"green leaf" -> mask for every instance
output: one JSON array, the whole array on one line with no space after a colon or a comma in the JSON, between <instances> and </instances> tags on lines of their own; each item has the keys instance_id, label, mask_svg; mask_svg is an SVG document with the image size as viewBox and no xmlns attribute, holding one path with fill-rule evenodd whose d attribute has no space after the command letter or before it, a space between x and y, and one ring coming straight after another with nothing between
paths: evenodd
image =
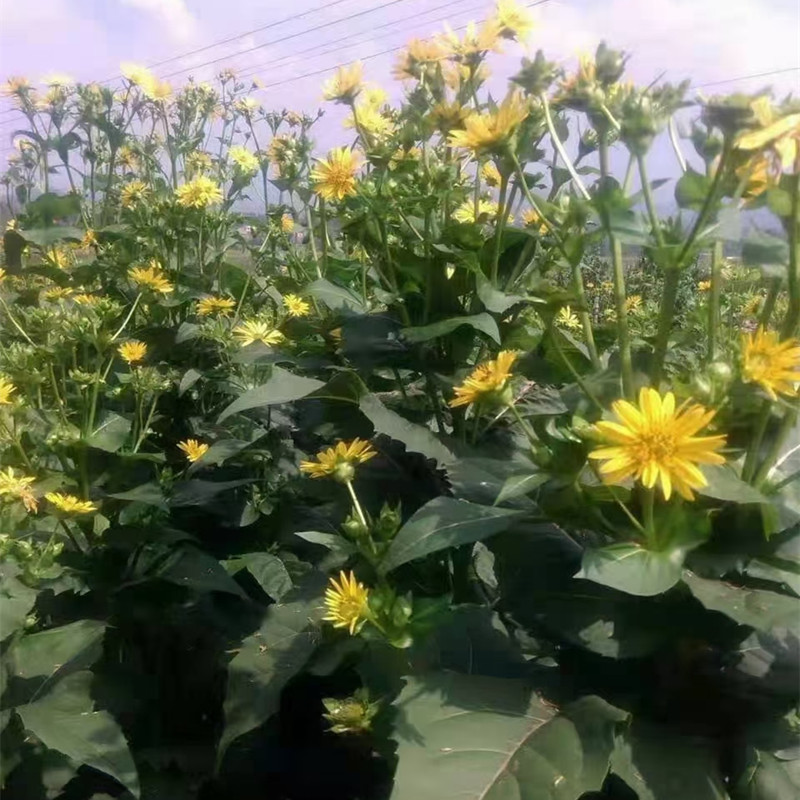
<instances>
[{"instance_id":1,"label":"green leaf","mask_svg":"<svg viewBox=\"0 0 800 800\"><path fill-rule=\"evenodd\" d=\"M110 494L109 497L116 499L132 502L138 502L167 510L168 506L161 487L158 483L150 482L124 492Z\"/></svg>"},{"instance_id":2,"label":"green leaf","mask_svg":"<svg viewBox=\"0 0 800 800\"><path fill-rule=\"evenodd\" d=\"M62 226L55 226L57 227L23 230L16 231L28 242L43 248L47 248L65 239L81 240L84 232L77 228Z\"/></svg>"},{"instance_id":3,"label":"green leaf","mask_svg":"<svg viewBox=\"0 0 800 800\"><path fill-rule=\"evenodd\" d=\"M362 312L366 311L362 299L348 289L334 284L327 280L321 278L309 284L306 290L311 296L322 302L332 310L337 310L343 308Z\"/></svg>"},{"instance_id":4,"label":"green leaf","mask_svg":"<svg viewBox=\"0 0 800 800\"><path fill-rule=\"evenodd\" d=\"M568 706L558 715L521 681L463 675L456 673L437 673L410 679L394 704L397 714L393 738L398 742L398 766L390 800L416 800L434 797L438 800L507 800L514 798L577 800L585 791L600 790L607 773L617 730L628 715L597 697L588 696Z\"/></svg>"},{"instance_id":5,"label":"green leaf","mask_svg":"<svg viewBox=\"0 0 800 800\"><path fill-rule=\"evenodd\" d=\"M741 479L729 465L704 465L702 470L708 482L707 486L698 488L697 492L702 495L730 502L764 504L770 502L769 498Z\"/></svg>"},{"instance_id":6,"label":"green leaf","mask_svg":"<svg viewBox=\"0 0 800 800\"><path fill-rule=\"evenodd\" d=\"M719 771L717 755L713 744L697 737L677 736L664 727L634 723L616 748L611 761L612 771L626 782L637 794L640 800L728 800L728 795Z\"/></svg>"},{"instance_id":7,"label":"green leaf","mask_svg":"<svg viewBox=\"0 0 800 800\"><path fill-rule=\"evenodd\" d=\"M304 540L324 547L336 554L348 557L358 551L354 545L342 536L338 534L313 531L295 532L295 535Z\"/></svg>"},{"instance_id":8,"label":"green leaf","mask_svg":"<svg viewBox=\"0 0 800 800\"><path fill-rule=\"evenodd\" d=\"M245 568L273 600L278 601L289 591L293 588L293 582L282 560L274 555L262 552L250 552L221 563L231 576Z\"/></svg>"},{"instance_id":9,"label":"green leaf","mask_svg":"<svg viewBox=\"0 0 800 800\"><path fill-rule=\"evenodd\" d=\"M752 748L749 755L749 763L734 788L736 800L789 800L800 796L800 760L782 761L770 753Z\"/></svg>"},{"instance_id":10,"label":"green leaf","mask_svg":"<svg viewBox=\"0 0 800 800\"><path fill-rule=\"evenodd\" d=\"M305 397L323 386L323 382L294 374L274 365L270 378L265 384L246 391L223 411L217 419L220 423L232 415L246 410L285 403L297 400Z\"/></svg>"},{"instance_id":11,"label":"green leaf","mask_svg":"<svg viewBox=\"0 0 800 800\"><path fill-rule=\"evenodd\" d=\"M231 439L222 439L212 444L208 450L197 461L190 465L189 470L189 474L208 466L218 466L224 463L228 459L238 454L254 443L256 439L249 440Z\"/></svg>"},{"instance_id":12,"label":"green leaf","mask_svg":"<svg viewBox=\"0 0 800 800\"><path fill-rule=\"evenodd\" d=\"M37 591L23 584L18 578L20 571L14 561L6 560L0 564L0 636L4 639L22 626L36 600Z\"/></svg>"},{"instance_id":13,"label":"green leaf","mask_svg":"<svg viewBox=\"0 0 800 800\"><path fill-rule=\"evenodd\" d=\"M785 267L789 261L789 247L787 241L782 237L762 231L754 231L742 242L742 260L744 265L757 267L772 266Z\"/></svg>"},{"instance_id":14,"label":"green leaf","mask_svg":"<svg viewBox=\"0 0 800 800\"><path fill-rule=\"evenodd\" d=\"M381 570L387 572L407 562L443 549L480 540L506 529L522 515L518 511L491 507L445 497L439 497L432 500L416 511L395 536L381 564Z\"/></svg>"},{"instance_id":15,"label":"green leaf","mask_svg":"<svg viewBox=\"0 0 800 800\"><path fill-rule=\"evenodd\" d=\"M508 478L503 485L493 505L499 505L504 502L522 496L526 495L547 481L549 477L546 473L532 473L528 474L523 474L513 475Z\"/></svg>"},{"instance_id":16,"label":"green leaf","mask_svg":"<svg viewBox=\"0 0 800 800\"><path fill-rule=\"evenodd\" d=\"M212 498L219 493L245 485L253 483L256 478L248 478L228 481L208 481L197 479L187 480L176 484L170 503L170 507L177 507L198 506L206 504Z\"/></svg>"},{"instance_id":17,"label":"green leaf","mask_svg":"<svg viewBox=\"0 0 800 800\"><path fill-rule=\"evenodd\" d=\"M217 591L235 595L242 598L248 597L236 581L232 578L218 560L206 552L191 545L187 545L175 549L166 560L158 563L158 568L148 575L149 579L157 578L199 592Z\"/></svg>"},{"instance_id":18,"label":"green leaf","mask_svg":"<svg viewBox=\"0 0 800 800\"><path fill-rule=\"evenodd\" d=\"M670 551L651 551L633 543L617 543L605 547L585 550L582 561L582 570L576 577L585 579L638 596L653 596L665 592L679 581L686 552L684 548L676 548Z\"/></svg>"},{"instance_id":19,"label":"green leaf","mask_svg":"<svg viewBox=\"0 0 800 800\"><path fill-rule=\"evenodd\" d=\"M675 188L675 199L679 207L696 211L700 210L710 189L710 179L704 175L697 172L690 167L684 173L678 181Z\"/></svg>"},{"instance_id":20,"label":"green leaf","mask_svg":"<svg viewBox=\"0 0 800 800\"><path fill-rule=\"evenodd\" d=\"M477 293L479 298L487 310L495 313L502 314L507 311L511 307L520 303L527 302L528 298L523 296L510 294L500 291L493 287L491 283L481 271L476 274Z\"/></svg>"},{"instance_id":21,"label":"green leaf","mask_svg":"<svg viewBox=\"0 0 800 800\"><path fill-rule=\"evenodd\" d=\"M113 412L106 412L101 418L99 424L91 433L86 442L88 446L111 453L117 453L127 441L131 428L131 421Z\"/></svg>"},{"instance_id":22,"label":"green leaf","mask_svg":"<svg viewBox=\"0 0 800 800\"><path fill-rule=\"evenodd\" d=\"M497 323L488 313L481 313L472 316L456 317L447 319L421 327L410 327L403 329L403 336L407 341L416 343L428 341L451 333L463 325L467 325L485 334L499 345L501 340Z\"/></svg>"},{"instance_id":23,"label":"green leaf","mask_svg":"<svg viewBox=\"0 0 800 800\"><path fill-rule=\"evenodd\" d=\"M383 405L378 398L370 394L361 398L359 405L361 411L373 424L375 432L384 434L406 445L409 451L418 452L443 464L451 462L456 456L427 428L413 423Z\"/></svg>"},{"instance_id":24,"label":"green leaf","mask_svg":"<svg viewBox=\"0 0 800 800\"><path fill-rule=\"evenodd\" d=\"M81 671L67 677L58 684L53 691L35 702L16 708L26 729L51 749L60 752L77 763L92 767L116 779L135 796L139 796L139 779L135 765L121 728L107 711L94 709L91 693L92 674L87 671Z\"/></svg>"},{"instance_id":25,"label":"green leaf","mask_svg":"<svg viewBox=\"0 0 800 800\"><path fill-rule=\"evenodd\" d=\"M181 396L187 391L202 377L202 373L198 370L191 368L181 378L178 389L178 395Z\"/></svg>"},{"instance_id":26,"label":"green leaf","mask_svg":"<svg viewBox=\"0 0 800 800\"><path fill-rule=\"evenodd\" d=\"M306 663L316 648L319 634L317 624L322 614L322 595L325 583L319 574L313 576L301 586L285 595L282 601L269 607L258 630L242 641L228 667L228 678L224 709L225 725L218 748L218 764L220 764L228 747L236 738L261 725L277 710L283 687Z\"/></svg>"},{"instance_id":27,"label":"green leaf","mask_svg":"<svg viewBox=\"0 0 800 800\"><path fill-rule=\"evenodd\" d=\"M697 600L710 610L719 611L740 624L746 625L768 633L774 628L788 628L796 631L800 617L800 599L760 589L754 589L737 586L726 582L702 578L687 570L683 574L683 580Z\"/></svg>"}]
</instances>

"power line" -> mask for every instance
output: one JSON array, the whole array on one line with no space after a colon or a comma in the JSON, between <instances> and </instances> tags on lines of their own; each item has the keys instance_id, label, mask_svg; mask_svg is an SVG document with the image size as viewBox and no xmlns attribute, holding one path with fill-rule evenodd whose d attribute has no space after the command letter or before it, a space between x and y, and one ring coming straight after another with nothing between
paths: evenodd
<instances>
[{"instance_id":1,"label":"power line","mask_svg":"<svg viewBox=\"0 0 800 800\"><path fill-rule=\"evenodd\" d=\"M691 87L693 89L702 88L734 82L748 79L764 77L796 71L800 71L800 67L789 67L770 71L743 76L698 84Z\"/></svg>"}]
</instances>

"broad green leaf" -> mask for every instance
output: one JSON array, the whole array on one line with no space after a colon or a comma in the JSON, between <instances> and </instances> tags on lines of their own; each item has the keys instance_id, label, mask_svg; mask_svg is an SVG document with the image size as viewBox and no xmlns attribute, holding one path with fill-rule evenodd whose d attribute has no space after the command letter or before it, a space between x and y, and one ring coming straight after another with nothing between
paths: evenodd
<instances>
[{"instance_id":1,"label":"broad green leaf","mask_svg":"<svg viewBox=\"0 0 800 800\"><path fill-rule=\"evenodd\" d=\"M128 419L112 412L108 412L101 419L86 441L88 446L108 452L115 453L126 443L133 423Z\"/></svg>"},{"instance_id":2,"label":"broad green leaf","mask_svg":"<svg viewBox=\"0 0 800 800\"><path fill-rule=\"evenodd\" d=\"M446 672L410 678L394 705L397 713L393 738L398 742L398 766L390 800L420 800L425 797L440 800L509 800L516 797L534 800L577 800L585 791L600 790L607 773L617 731L628 715L597 697L588 696L566 707L560 714L533 694L524 682Z\"/></svg>"},{"instance_id":3,"label":"broad green leaf","mask_svg":"<svg viewBox=\"0 0 800 800\"><path fill-rule=\"evenodd\" d=\"M0 566L0 638L4 639L22 626L36 600L38 591L23 584L18 578L20 571L16 564L10 560L5 560Z\"/></svg>"},{"instance_id":4,"label":"broad green leaf","mask_svg":"<svg viewBox=\"0 0 800 800\"><path fill-rule=\"evenodd\" d=\"M302 669L316 648L319 635L318 622L322 614L322 595L325 583L320 575L314 575L301 586L286 594L282 600L267 609L260 628L242 641L228 667L228 678L224 709L225 725L218 748L218 764L220 764L228 747L236 738L261 725L277 710L283 686Z\"/></svg>"},{"instance_id":5,"label":"broad green leaf","mask_svg":"<svg viewBox=\"0 0 800 800\"><path fill-rule=\"evenodd\" d=\"M112 716L105 710L95 710L91 694L92 673L81 670L65 678L49 693L35 702L18 707L17 711L26 729L51 749L60 752L77 763L92 767L116 779L135 796L139 797L139 780L136 768L123 732Z\"/></svg>"},{"instance_id":6,"label":"broad green leaf","mask_svg":"<svg viewBox=\"0 0 800 800\"><path fill-rule=\"evenodd\" d=\"M246 569L273 600L278 601L289 591L293 588L293 582L282 560L278 557L269 553L259 552L250 552L221 563L230 575L234 575L242 569Z\"/></svg>"},{"instance_id":7,"label":"broad green leaf","mask_svg":"<svg viewBox=\"0 0 800 800\"><path fill-rule=\"evenodd\" d=\"M670 551L651 551L632 543L619 543L600 548L585 550L582 561L582 570L576 577L585 579L638 596L653 596L665 592L679 581L686 552L684 548L676 548Z\"/></svg>"},{"instance_id":8,"label":"broad green leaf","mask_svg":"<svg viewBox=\"0 0 800 800\"><path fill-rule=\"evenodd\" d=\"M218 591L244 598L247 596L236 581L228 573L220 562L211 555L189 544L178 548L165 560L158 563L158 568L146 576L150 579L158 578L179 585L196 592Z\"/></svg>"},{"instance_id":9,"label":"broad green leaf","mask_svg":"<svg viewBox=\"0 0 800 800\"><path fill-rule=\"evenodd\" d=\"M476 274L477 293L479 298L487 310L494 313L503 314L511 307L520 303L526 302L529 299L523 296L505 293L493 287L491 283L481 271Z\"/></svg>"},{"instance_id":10,"label":"broad green leaf","mask_svg":"<svg viewBox=\"0 0 800 800\"><path fill-rule=\"evenodd\" d=\"M448 463L454 459L454 455L428 428L412 423L395 412L388 409L374 395L370 394L361 398L359 405L360 409L373 425L376 432L384 434L405 444L409 451L418 452L443 464Z\"/></svg>"},{"instance_id":11,"label":"broad green leaf","mask_svg":"<svg viewBox=\"0 0 800 800\"><path fill-rule=\"evenodd\" d=\"M265 384L246 391L223 411L217 419L220 423L232 415L250 409L285 403L301 399L325 385L320 381L293 374L279 367L274 366L270 377Z\"/></svg>"},{"instance_id":12,"label":"broad green leaf","mask_svg":"<svg viewBox=\"0 0 800 800\"><path fill-rule=\"evenodd\" d=\"M321 278L307 286L306 291L313 297L322 302L332 310L343 308L362 312L366 310L361 298L348 289L334 284L325 279Z\"/></svg>"},{"instance_id":13,"label":"broad green leaf","mask_svg":"<svg viewBox=\"0 0 800 800\"><path fill-rule=\"evenodd\" d=\"M202 373L198 369L190 368L181 378L178 389L179 396L183 395L187 391L202 377Z\"/></svg>"},{"instance_id":14,"label":"broad green leaf","mask_svg":"<svg viewBox=\"0 0 800 800\"><path fill-rule=\"evenodd\" d=\"M721 500L739 503L751 503L762 504L770 502L769 498L737 476L733 469L726 465L704 465L702 470L708 482L708 486L697 488L699 494Z\"/></svg>"},{"instance_id":15,"label":"broad green leaf","mask_svg":"<svg viewBox=\"0 0 800 800\"><path fill-rule=\"evenodd\" d=\"M166 510L168 505L161 486L153 481L124 492L110 494L109 497L116 499L132 502L137 502L157 507Z\"/></svg>"},{"instance_id":16,"label":"broad green leaf","mask_svg":"<svg viewBox=\"0 0 800 800\"><path fill-rule=\"evenodd\" d=\"M341 556L344 561L357 552L357 547L339 534L312 531L295 532L295 535L304 540L324 547L336 555Z\"/></svg>"},{"instance_id":17,"label":"broad green leaf","mask_svg":"<svg viewBox=\"0 0 800 800\"><path fill-rule=\"evenodd\" d=\"M796 759L789 761L778 759L771 753L751 748L747 766L743 771L734 788L736 800L791 800L800 796L800 760Z\"/></svg>"},{"instance_id":18,"label":"broad green leaf","mask_svg":"<svg viewBox=\"0 0 800 800\"><path fill-rule=\"evenodd\" d=\"M675 188L675 199L679 207L699 211L710 189L710 179L690 168L684 173L678 181Z\"/></svg>"},{"instance_id":19,"label":"broad green leaf","mask_svg":"<svg viewBox=\"0 0 800 800\"><path fill-rule=\"evenodd\" d=\"M80 240L83 236L83 231L77 228L62 226L58 226L48 228L21 230L16 231L28 242L44 248L49 247L65 239Z\"/></svg>"},{"instance_id":20,"label":"broad green leaf","mask_svg":"<svg viewBox=\"0 0 800 800\"><path fill-rule=\"evenodd\" d=\"M399 531L392 542L381 564L381 569L386 572L412 560L443 549L480 540L506 529L522 515L518 511L484 506L447 497L439 497L430 501L416 512Z\"/></svg>"},{"instance_id":21,"label":"broad green leaf","mask_svg":"<svg viewBox=\"0 0 800 800\"><path fill-rule=\"evenodd\" d=\"M638 800L727 800L728 796L719 770L717 753L713 743L694 737L676 735L669 728L634 723L617 746L612 756L611 765L613 772L624 780L637 794Z\"/></svg>"},{"instance_id":22,"label":"broad green leaf","mask_svg":"<svg viewBox=\"0 0 800 800\"><path fill-rule=\"evenodd\" d=\"M501 489L493 505L499 505L504 502L518 497L526 495L547 481L549 477L546 473L531 473L523 474L513 475L506 480Z\"/></svg>"},{"instance_id":23,"label":"broad green leaf","mask_svg":"<svg viewBox=\"0 0 800 800\"><path fill-rule=\"evenodd\" d=\"M771 266L785 267L789 261L789 247L785 238L763 231L754 231L742 242L742 260L745 265L758 267Z\"/></svg>"},{"instance_id":24,"label":"broad green leaf","mask_svg":"<svg viewBox=\"0 0 800 800\"><path fill-rule=\"evenodd\" d=\"M208 450L197 461L190 465L189 470L189 475L202 468L210 466L218 466L224 463L228 459L238 454L254 443L257 439L248 440L232 439L222 439L212 444Z\"/></svg>"},{"instance_id":25,"label":"broad green leaf","mask_svg":"<svg viewBox=\"0 0 800 800\"><path fill-rule=\"evenodd\" d=\"M218 494L254 482L254 478L226 481L209 481L197 479L187 480L176 484L170 503L171 507L182 507L203 505Z\"/></svg>"},{"instance_id":26,"label":"broad green leaf","mask_svg":"<svg viewBox=\"0 0 800 800\"><path fill-rule=\"evenodd\" d=\"M683 574L683 580L697 599L707 608L724 614L740 624L749 626L768 633L774 628L787 628L796 630L800 621L800 599L764 590L736 586L730 583L702 578L687 570Z\"/></svg>"},{"instance_id":27,"label":"broad green leaf","mask_svg":"<svg viewBox=\"0 0 800 800\"><path fill-rule=\"evenodd\" d=\"M500 345L500 333L495 321L488 313L481 313L472 316L454 317L424 326L418 327L410 327L403 329L403 336L408 341L417 343L427 341L450 334L462 326L467 325L484 334Z\"/></svg>"},{"instance_id":28,"label":"broad green leaf","mask_svg":"<svg viewBox=\"0 0 800 800\"><path fill-rule=\"evenodd\" d=\"M187 322L183 322L177 329L175 340L175 345L196 339L200 334L200 326L196 324Z\"/></svg>"}]
</instances>

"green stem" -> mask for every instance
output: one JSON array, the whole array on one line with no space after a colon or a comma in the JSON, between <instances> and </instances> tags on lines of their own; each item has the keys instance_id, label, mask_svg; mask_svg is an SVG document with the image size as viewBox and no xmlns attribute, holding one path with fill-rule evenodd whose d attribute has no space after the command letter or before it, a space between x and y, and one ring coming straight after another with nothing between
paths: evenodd
<instances>
[{"instance_id":1,"label":"green stem","mask_svg":"<svg viewBox=\"0 0 800 800\"><path fill-rule=\"evenodd\" d=\"M110 340L113 343L120 336L127 326L135 311L142 296L141 291L137 296L128 314L120 327Z\"/></svg>"},{"instance_id":2,"label":"green stem","mask_svg":"<svg viewBox=\"0 0 800 800\"><path fill-rule=\"evenodd\" d=\"M708 303L708 338L707 363L713 362L716 357L718 325L720 321L719 314L721 287L721 268L723 253L723 243L720 239L713 244L711 265L711 284Z\"/></svg>"},{"instance_id":3,"label":"green stem","mask_svg":"<svg viewBox=\"0 0 800 800\"><path fill-rule=\"evenodd\" d=\"M781 278L774 278L770 280L768 292L760 315L758 324L760 328L767 330L781 289L782 282Z\"/></svg>"},{"instance_id":4,"label":"green stem","mask_svg":"<svg viewBox=\"0 0 800 800\"><path fill-rule=\"evenodd\" d=\"M498 288L498 272L502 241L502 235L505 224L506 216L506 212L505 207L509 180L508 175L502 174L501 179L498 203L498 210L495 231L495 238L492 258L491 273L491 281L493 287Z\"/></svg>"},{"instance_id":5,"label":"green stem","mask_svg":"<svg viewBox=\"0 0 800 800\"><path fill-rule=\"evenodd\" d=\"M795 407L787 410L776 435L764 459L755 474L752 482L755 488L760 489L768 476L770 471L776 462L787 439L794 431L798 415L798 411Z\"/></svg>"},{"instance_id":6,"label":"green stem","mask_svg":"<svg viewBox=\"0 0 800 800\"><path fill-rule=\"evenodd\" d=\"M655 492L653 488L642 487L642 507L643 525L647 539L649 544L653 545L657 544L656 531L654 521L654 508Z\"/></svg>"},{"instance_id":7,"label":"green stem","mask_svg":"<svg viewBox=\"0 0 800 800\"><path fill-rule=\"evenodd\" d=\"M352 500L356 513L365 529L370 529L365 515L359 502L351 481L346 481L346 485Z\"/></svg>"},{"instance_id":8,"label":"green stem","mask_svg":"<svg viewBox=\"0 0 800 800\"><path fill-rule=\"evenodd\" d=\"M753 477L759 457L764 435L766 431L771 415L772 405L769 400L764 400L761 409L756 428L748 448L742 472L742 476L743 480L750 482Z\"/></svg>"},{"instance_id":9,"label":"green stem","mask_svg":"<svg viewBox=\"0 0 800 800\"><path fill-rule=\"evenodd\" d=\"M552 118L546 93L542 92L539 96L542 105L549 134L555 148L565 165L570 174L575 185L584 200L590 200L590 194L583 183L563 145L556 131Z\"/></svg>"},{"instance_id":10,"label":"green stem","mask_svg":"<svg viewBox=\"0 0 800 800\"><path fill-rule=\"evenodd\" d=\"M538 438L525 420L521 416L515 404L513 402L508 405L508 407L522 428L530 443L534 446L538 447L540 443Z\"/></svg>"},{"instance_id":11,"label":"green stem","mask_svg":"<svg viewBox=\"0 0 800 800\"><path fill-rule=\"evenodd\" d=\"M665 271L664 282L655 343L651 376L651 383L657 387L662 377L663 365L668 346L669 336L671 332L680 277L679 269L671 267Z\"/></svg>"},{"instance_id":12,"label":"green stem","mask_svg":"<svg viewBox=\"0 0 800 800\"><path fill-rule=\"evenodd\" d=\"M85 552L63 519L59 518L59 522L76 551L82 554Z\"/></svg>"},{"instance_id":13,"label":"green stem","mask_svg":"<svg viewBox=\"0 0 800 800\"><path fill-rule=\"evenodd\" d=\"M564 352L561 346L556 333L551 330L550 334L550 338L558 355L578 385L587 397L600 411L604 410L603 406L574 367L567 356Z\"/></svg>"},{"instance_id":14,"label":"green stem","mask_svg":"<svg viewBox=\"0 0 800 800\"><path fill-rule=\"evenodd\" d=\"M664 247L664 241L663 234L657 214L652 191L647 172L646 159L644 154L637 154L637 161L639 169L643 193L653 234L659 247Z\"/></svg>"},{"instance_id":15,"label":"green stem","mask_svg":"<svg viewBox=\"0 0 800 800\"><path fill-rule=\"evenodd\" d=\"M326 275L328 266L328 251L329 247L327 218L325 200L320 195L319 205L321 224L322 267L322 276Z\"/></svg>"},{"instance_id":16,"label":"green stem","mask_svg":"<svg viewBox=\"0 0 800 800\"><path fill-rule=\"evenodd\" d=\"M789 245L788 287L789 303L781 332L783 339L790 338L796 334L800 325L800 237L798 229L800 222L798 218L800 211L800 173L792 177L791 194L791 207L788 233Z\"/></svg>"}]
</instances>

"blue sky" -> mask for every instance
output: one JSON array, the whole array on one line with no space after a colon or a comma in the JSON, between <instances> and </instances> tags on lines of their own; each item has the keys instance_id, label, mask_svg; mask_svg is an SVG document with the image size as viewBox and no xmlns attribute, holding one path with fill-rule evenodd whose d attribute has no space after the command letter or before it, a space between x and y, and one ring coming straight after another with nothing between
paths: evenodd
<instances>
[{"instance_id":1,"label":"blue sky","mask_svg":"<svg viewBox=\"0 0 800 800\"><path fill-rule=\"evenodd\" d=\"M295 76L364 57L366 74L399 97L403 86L392 83L389 73L396 54L371 55L441 30L444 17L455 27L484 16L491 10L491 0L355 0L295 0L291 3L259 0L0 0L0 76L23 75L34 81L51 72L66 73L81 81L110 78L118 73L121 60L151 64L308 10L308 16L156 68L160 76L192 66L191 70L168 79L178 84L190 72L203 79L225 65L256 74L264 83L285 82L259 93L264 106L311 110L319 105L322 74L294 81ZM648 82L663 72L672 81L691 76L695 85L800 66L800 3L796 0L550 0L532 11L539 24L526 49L532 52L541 46L548 56L569 65L580 50L592 50L602 38L633 53L628 73L636 82ZM707 87L706 91L754 91L771 83L779 94L800 91L800 71ZM506 78L515 71L526 48L510 44L505 55L494 57L491 87L496 95L504 91ZM324 147L345 139L338 112L331 107L317 135ZM13 127L0 116L0 150L4 150ZM212 66L195 66L211 59L222 59ZM344 17L363 12L361 16L338 24ZM312 26L328 26L307 34ZM9 101L1 101L0 114Z\"/></svg>"}]
</instances>

